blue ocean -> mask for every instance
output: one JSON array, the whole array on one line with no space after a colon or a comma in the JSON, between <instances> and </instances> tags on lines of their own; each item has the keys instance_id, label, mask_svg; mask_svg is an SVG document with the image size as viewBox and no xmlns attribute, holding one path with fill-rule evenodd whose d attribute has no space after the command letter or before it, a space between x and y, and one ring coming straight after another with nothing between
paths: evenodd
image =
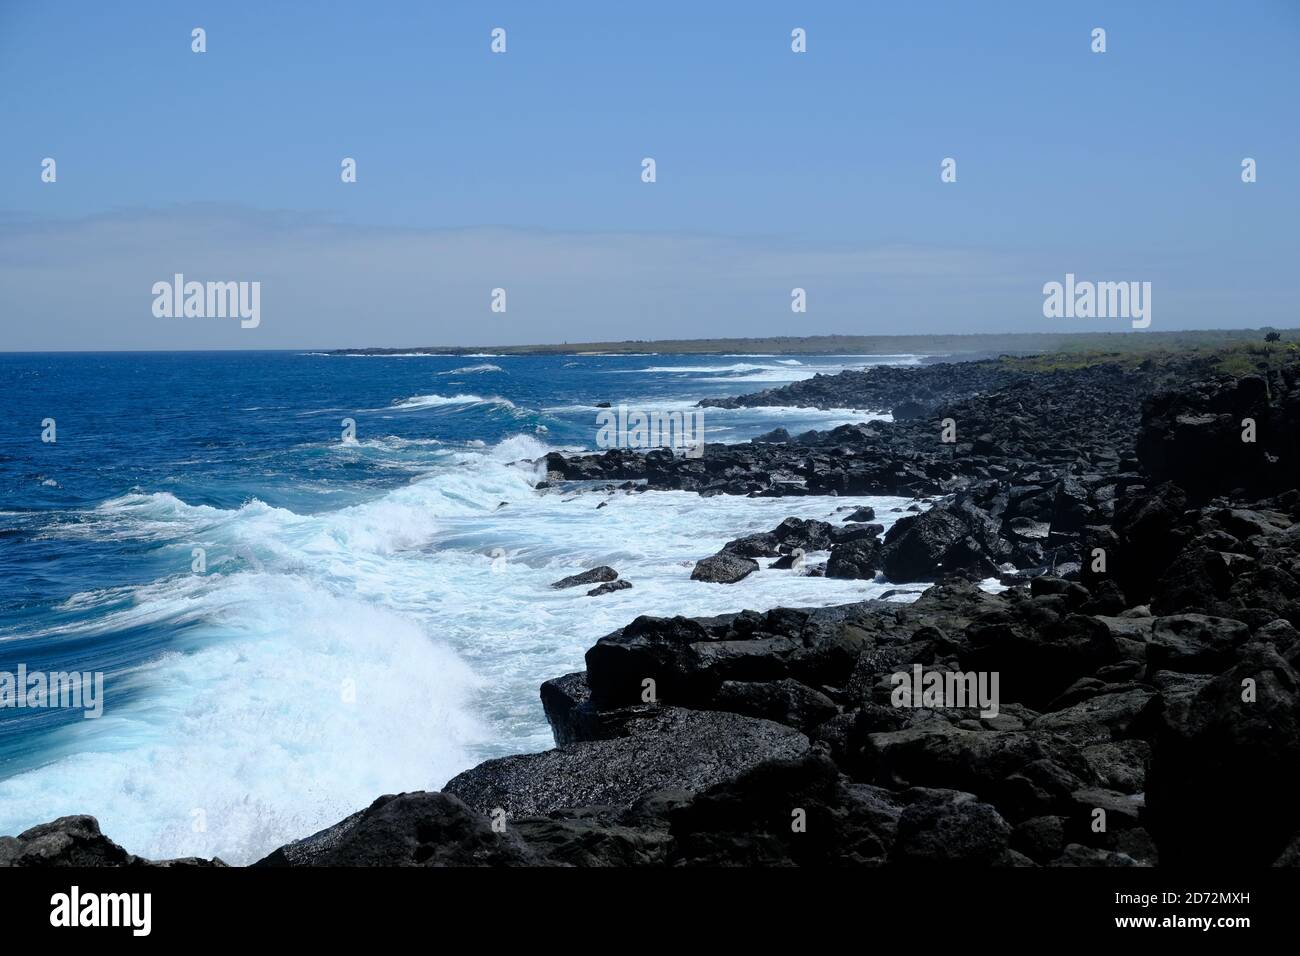
<instances>
[{"instance_id":1,"label":"blue ocean","mask_svg":"<svg viewBox=\"0 0 1300 956\"><path fill-rule=\"evenodd\" d=\"M599 402L663 410L686 409L705 396L739 394L846 368L914 362L911 356L418 355L374 357L285 352L0 354L0 671L103 673L103 712L92 720L74 708L0 707L0 835L66 814L89 813L127 850L152 858L195 855L243 863L336 821L385 793L434 788L489 756L548 749L553 742L538 700L541 681L583 667L583 653L596 639L644 613L702 615L781 605L823 605L874 597L887 586L766 570L731 586L689 581L692 564L739 535L770 529L788 516L827 518L847 504L873 504L887 526L909 502L903 499L701 497L685 492L593 493L537 488L546 451L594 448ZM879 417L869 410L772 408L705 411L707 441L740 442L781 425L793 432ZM594 599L549 583L599 563L614 566L634 587Z\"/></svg>"}]
</instances>

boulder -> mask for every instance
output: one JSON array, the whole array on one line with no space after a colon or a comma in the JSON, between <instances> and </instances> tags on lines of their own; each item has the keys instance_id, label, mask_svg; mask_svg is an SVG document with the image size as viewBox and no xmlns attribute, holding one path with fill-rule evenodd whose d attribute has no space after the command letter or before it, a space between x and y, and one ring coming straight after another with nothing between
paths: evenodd
<instances>
[{"instance_id":1,"label":"boulder","mask_svg":"<svg viewBox=\"0 0 1300 956\"><path fill-rule=\"evenodd\" d=\"M757 562L749 558L725 552L697 561L691 575L691 580L726 584L738 582L760 568Z\"/></svg>"},{"instance_id":2,"label":"boulder","mask_svg":"<svg viewBox=\"0 0 1300 956\"><path fill-rule=\"evenodd\" d=\"M1008 609L983 615L966 628L966 644L960 654L961 666L967 670L999 672L1002 700L1021 702L1038 709L1044 708L1079 678L1093 676L1101 667L1115 663L1124 657L1120 646L1109 628L1099 619L1079 614L1059 613L1050 606L1050 598L1023 602Z\"/></svg>"},{"instance_id":3,"label":"boulder","mask_svg":"<svg viewBox=\"0 0 1300 956\"><path fill-rule=\"evenodd\" d=\"M625 580L612 581L600 585L587 592L586 596L591 597L595 597L621 590L628 589L632 587L631 583Z\"/></svg>"},{"instance_id":4,"label":"boulder","mask_svg":"<svg viewBox=\"0 0 1300 956\"><path fill-rule=\"evenodd\" d=\"M96 817L85 815L71 815L29 828L16 836L0 836L0 867L165 867L174 868L197 867L225 867L225 863L219 859L182 858L153 861L129 853L102 833Z\"/></svg>"},{"instance_id":5,"label":"boulder","mask_svg":"<svg viewBox=\"0 0 1300 956\"><path fill-rule=\"evenodd\" d=\"M563 589L580 586L607 582L611 582L618 578L618 572L607 566L600 566L553 582L550 586L554 589Z\"/></svg>"},{"instance_id":6,"label":"boulder","mask_svg":"<svg viewBox=\"0 0 1300 956\"><path fill-rule=\"evenodd\" d=\"M824 755L814 751L798 758L764 761L731 781L717 785L669 814L674 847L670 863L678 865L717 866L850 866L877 865L886 862L901 809L900 797L879 788L850 784Z\"/></svg>"},{"instance_id":7,"label":"boulder","mask_svg":"<svg viewBox=\"0 0 1300 956\"><path fill-rule=\"evenodd\" d=\"M1158 720L1147 777L1147 825L1158 846L1164 866L1240 867L1267 866L1279 857L1300 827L1300 801L1295 800L1294 781L1300 778L1300 674L1268 644L1247 644L1233 668L1168 701Z\"/></svg>"},{"instance_id":8,"label":"boulder","mask_svg":"<svg viewBox=\"0 0 1300 956\"><path fill-rule=\"evenodd\" d=\"M872 580L881 562L881 548L879 542L872 538L837 544L832 548L826 567L826 576L831 578Z\"/></svg>"},{"instance_id":9,"label":"boulder","mask_svg":"<svg viewBox=\"0 0 1300 956\"><path fill-rule=\"evenodd\" d=\"M778 540L771 532L750 535L728 542L722 549L723 554L737 555L744 558L773 557L777 556L780 552L778 548Z\"/></svg>"},{"instance_id":10,"label":"boulder","mask_svg":"<svg viewBox=\"0 0 1300 956\"><path fill-rule=\"evenodd\" d=\"M724 681L720 686L711 703L712 708L770 720L807 732L837 714L838 708L828 696L795 680L786 678L781 680L760 682Z\"/></svg>"},{"instance_id":11,"label":"boulder","mask_svg":"<svg viewBox=\"0 0 1300 956\"><path fill-rule=\"evenodd\" d=\"M1177 614L1155 618L1150 640L1147 645L1146 658L1149 670L1172 670L1187 673L1216 673L1231 667L1240 647L1251 636L1247 625L1239 621L1200 614Z\"/></svg>"},{"instance_id":12,"label":"boulder","mask_svg":"<svg viewBox=\"0 0 1300 956\"><path fill-rule=\"evenodd\" d=\"M932 580L945 573L964 572L984 577L997 576L999 565L1010 555L1010 546L1001 536L999 522L968 499L960 498L952 502L938 505L918 515L900 518L886 534L882 550L882 565L887 578L896 582Z\"/></svg>"},{"instance_id":13,"label":"boulder","mask_svg":"<svg viewBox=\"0 0 1300 956\"><path fill-rule=\"evenodd\" d=\"M896 841L891 854L891 862L903 865L954 864L988 866L998 862L1008 848L1012 829L993 807L971 794L947 789L912 789L905 795L909 803L899 816Z\"/></svg>"},{"instance_id":14,"label":"boulder","mask_svg":"<svg viewBox=\"0 0 1300 956\"><path fill-rule=\"evenodd\" d=\"M535 864L535 858L508 825L502 833L493 829L488 814L472 810L456 797L445 793L423 791L381 796L367 808L311 836L278 848L253 866L513 866Z\"/></svg>"}]
</instances>

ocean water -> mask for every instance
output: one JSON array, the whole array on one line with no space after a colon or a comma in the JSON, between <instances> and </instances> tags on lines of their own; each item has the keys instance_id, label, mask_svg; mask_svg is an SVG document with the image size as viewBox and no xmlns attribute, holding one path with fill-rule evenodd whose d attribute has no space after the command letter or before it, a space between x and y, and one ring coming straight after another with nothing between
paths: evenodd
<instances>
[{"instance_id":1,"label":"ocean water","mask_svg":"<svg viewBox=\"0 0 1300 956\"><path fill-rule=\"evenodd\" d=\"M872 504L886 526L911 502L887 498L754 499L669 492L598 494L535 490L541 454L594 446L598 402L683 410L703 396L737 394L846 368L915 362L911 356L553 356L358 357L286 353L0 355L0 670L103 672L104 714L95 720L74 709L0 708L0 835L66 814L89 813L126 849L150 857L213 855L241 864L342 818L384 793L433 788L487 757L545 749L553 744L537 695L542 680L581 668L587 647L640 614L713 614L786 605L826 605L877 596L888 586L764 570L732 586L689 581L692 564L739 535L770 529L787 516L828 518L845 505ZM708 441L742 441L780 425L794 432L873 418L871 410L706 409ZM634 587L592 600L580 589L553 591L549 582L597 564L612 564ZM342 442L343 419L355 420L356 441ZM41 441L45 420L54 419L56 442ZM206 556L203 573L194 571L195 548Z\"/></svg>"}]
</instances>

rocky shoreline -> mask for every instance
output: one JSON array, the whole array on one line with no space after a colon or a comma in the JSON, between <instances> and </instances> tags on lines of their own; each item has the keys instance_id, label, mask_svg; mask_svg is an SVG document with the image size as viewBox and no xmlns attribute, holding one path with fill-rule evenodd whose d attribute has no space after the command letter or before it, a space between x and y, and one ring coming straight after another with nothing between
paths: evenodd
<instances>
[{"instance_id":1,"label":"rocky shoreline","mask_svg":"<svg viewBox=\"0 0 1300 956\"><path fill-rule=\"evenodd\" d=\"M586 654L586 670L546 681L540 695L558 747L548 752L492 759L453 778L442 791L387 795L324 831L280 848L255 865L778 865L1189 866L1300 864L1300 811L1288 784L1300 774L1300 453L1300 365L1291 363L1242 377L1218 376L1202 358L1029 373L995 361L885 369L816 378L728 403L878 408L895 419L793 436L778 431L743 445L708 445L698 460L622 451L577 457L547 456L548 484L591 481L598 490L683 489L708 495L902 495L935 499L927 511L901 518L884 534L872 515L845 512L838 523L789 519L770 532L738 539L695 566L694 579L725 583L762 570L757 558L832 576L934 583L912 604L878 600L825 608L783 608L700 619L642 616L599 640ZM144 861L121 850L87 817L67 817L0 841L0 865L220 865L220 861ZM952 706L948 699L897 701L900 673L949 687L964 675L997 675L998 707ZM603 567L556 586L614 585L618 572ZM974 583L993 576L1009 587L993 594Z\"/></svg>"}]
</instances>

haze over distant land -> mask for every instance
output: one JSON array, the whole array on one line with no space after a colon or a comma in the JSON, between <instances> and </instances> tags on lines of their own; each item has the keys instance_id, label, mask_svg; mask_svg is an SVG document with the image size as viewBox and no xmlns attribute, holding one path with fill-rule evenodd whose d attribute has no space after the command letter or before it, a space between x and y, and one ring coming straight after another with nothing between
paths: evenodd
<instances>
[{"instance_id":1,"label":"haze over distant land","mask_svg":"<svg viewBox=\"0 0 1300 956\"><path fill-rule=\"evenodd\" d=\"M900 354L931 355L986 353L1030 353L1083 350L1124 352L1161 349L1211 347L1263 341L1266 329L1237 329L1154 332L1081 333L984 333L941 335L845 335L720 339L655 340L492 346L496 354L556 354L589 353L628 354L642 353L675 354L731 353L742 354L776 353L841 355L850 354L877 355ZM484 346L345 349L333 350L336 354L398 355L407 354L469 354L486 350ZM1300 330L1281 330L1283 343L1300 338Z\"/></svg>"}]
</instances>

